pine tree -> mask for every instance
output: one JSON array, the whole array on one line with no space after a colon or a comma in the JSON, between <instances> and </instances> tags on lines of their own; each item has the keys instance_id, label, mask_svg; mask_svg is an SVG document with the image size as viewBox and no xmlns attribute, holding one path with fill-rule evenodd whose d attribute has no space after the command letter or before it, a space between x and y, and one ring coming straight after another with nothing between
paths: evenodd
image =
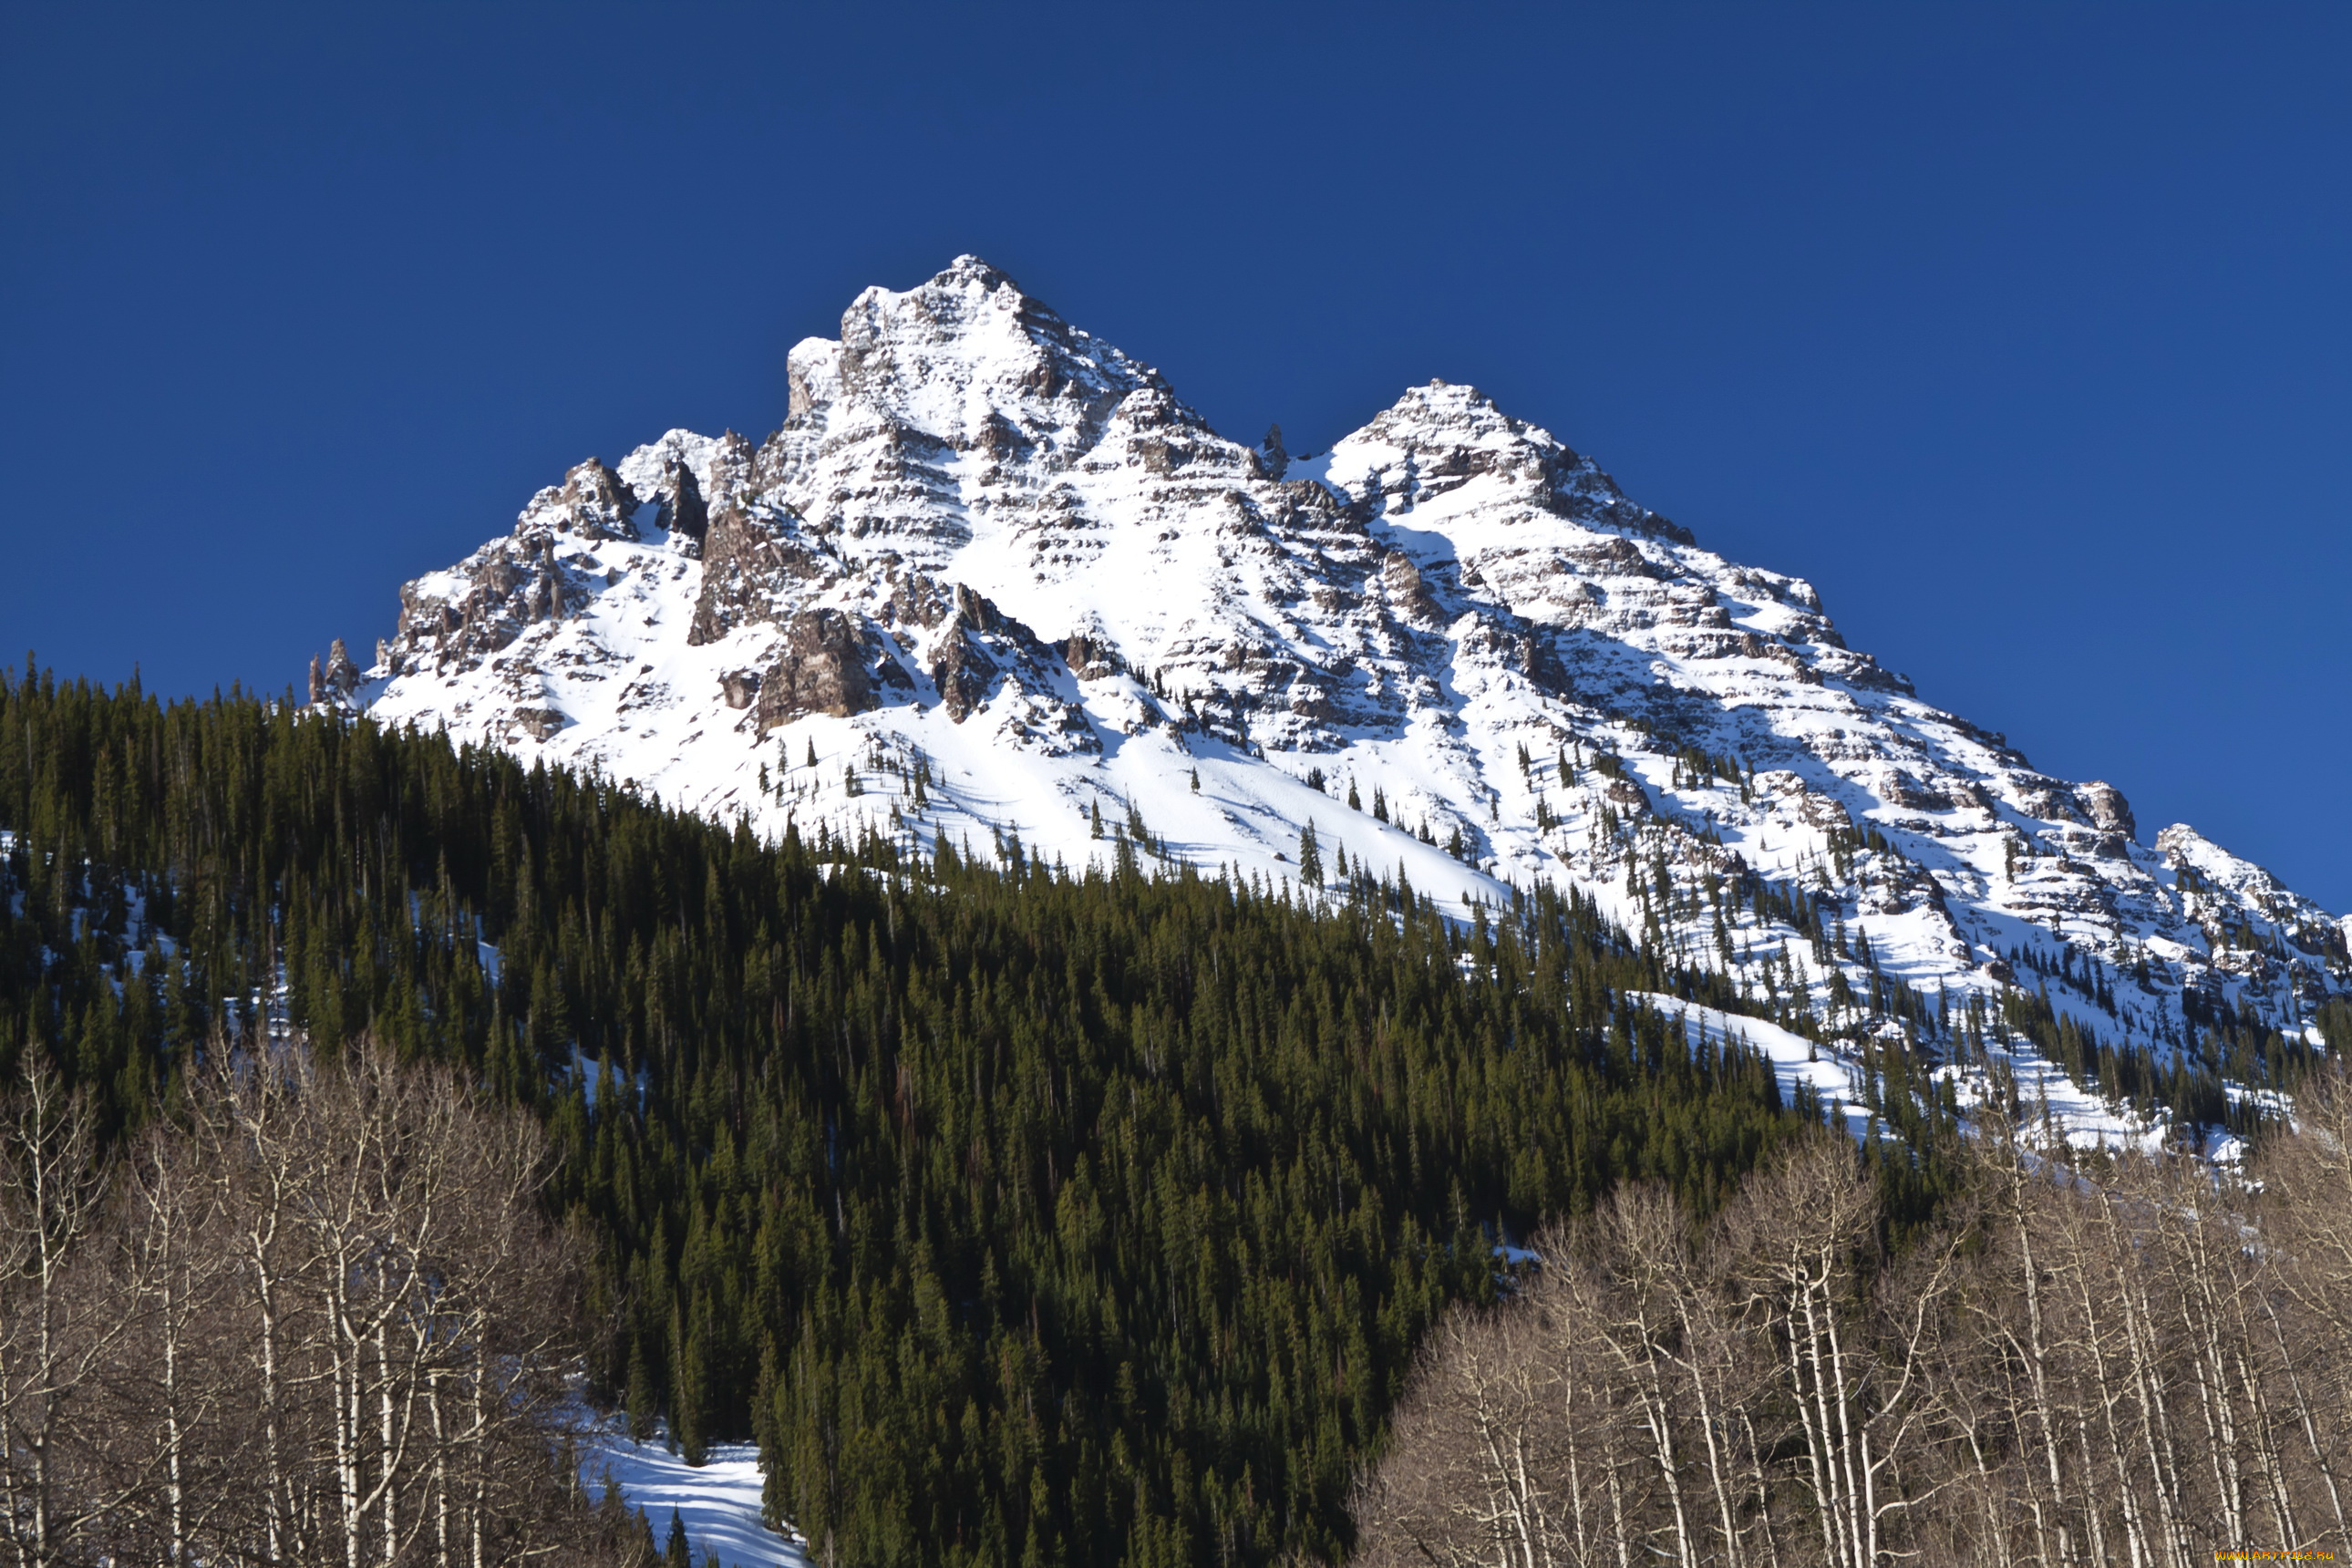
<instances>
[{"instance_id":1,"label":"pine tree","mask_svg":"<svg viewBox=\"0 0 2352 1568\"><path fill-rule=\"evenodd\" d=\"M679 1310L674 1306L671 1318L672 1431L680 1455L688 1466L698 1468L705 1462L709 1439L708 1426L711 1392L708 1384L709 1352L703 1314L696 1311L682 1327Z\"/></svg>"},{"instance_id":2,"label":"pine tree","mask_svg":"<svg viewBox=\"0 0 2352 1568\"><path fill-rule=\"evenodd\" d=\"M631 1338L627 1362L627 1374L624 1400L632 1437L643 1442L651 1436L655 1426L658 1406L650 1365L646 1359L644 1336L638 1335Z\"/></svg>"}]
</instances>

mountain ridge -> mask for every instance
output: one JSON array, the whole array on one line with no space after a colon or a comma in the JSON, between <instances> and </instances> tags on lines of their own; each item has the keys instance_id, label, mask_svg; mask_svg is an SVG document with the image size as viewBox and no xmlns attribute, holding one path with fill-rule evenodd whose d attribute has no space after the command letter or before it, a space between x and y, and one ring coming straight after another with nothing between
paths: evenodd
<instances>
[{"instance_id":1,"label":"mountain ridge","mask_svg":"<svg viewBox=\"0 0 2352 1568\"><path fill-rule=\"evenodd\" d=\"M1067 321L969 255L914 289L861 292L835 339L805 339L788 354L788 417L765 442L672 430L609 467L593 458L531 499L509 535L403 587L400 626L368 672L331 656L313 696L605 774L765 832L886 832L916 850L961 842L985 855L1109 861L1129 852L1291 881L1315 868L1406 879L1465 913L1538 879L1576 884L1621 922L1713 959L1769 1005L1815 1009L1829 1035L1900 1037L1873 983L1990 1005L2033 970L2056 1010L2105 1038L2179 1058L2200 1051L2200 1025L2234 1015L2315 1045L2315 1009L2352 988L2351 918L2339 919L2180 824L2145 845L2120 789L2042 775L2000 734L1938 709L1842 636L1803 579L1729 562L1624 494L1595 462L1464 385L1418 385L1318 457L1222 437L1154 370Z\"/></svg>"}]
</instances>

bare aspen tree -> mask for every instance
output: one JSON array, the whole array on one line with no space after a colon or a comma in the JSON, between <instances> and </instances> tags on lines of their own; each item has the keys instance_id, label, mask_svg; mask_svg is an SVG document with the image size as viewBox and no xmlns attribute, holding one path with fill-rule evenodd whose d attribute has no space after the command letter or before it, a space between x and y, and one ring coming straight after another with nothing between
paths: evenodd
<instances>
[{"instance_id":1,"label":"bare aspen tree","mask_svg":"<svg viewBox=\"0 0 2352 1568\"><path fill-rule=\"evenodd\" d=\"M1727 1217L1745 1276L1748 1303L1762 1317L1780 1347L1788 1395L1802 1435L1807 1462L1802 1478L1811 1496L1826 1562L1843 1564L1874 1562L1876 1468L1872 1461L1865 1384L1869 1374L1859 1360L1853 1300L1857 1251L1875 1220L1875 1197L1852 1169L1852 1152L1818 1140L1784 1159L1743 1193Z\"/></svg>"},{"instance_id":2,"label":"bare aspen tree","mask_svg":"<svg viewBox=\"0 0 2352 1568\"><path fill-rule=\"evenodd\" d=\"M1696 1228L1656 1190L1621 1190L1582 1222L1542 1234L1543 1269L1509 1303L1434 1339L1400 1416L1392 1449L1361 1498L1411 1499L1421 1531L1400 1533L1401 1511L1359 1509L1367 1563L1534 1563L1518 1521L1549 1521L1558 1563L1886 1565L2116 1563L2179 1568L2244 1545L2350 1552L2342 1455L2352 1450L2352 1096L2332 1077L2305 1089L2298 1129L2273 1135L2248 1179L2181 1159L2095 1155L2074 1169L1989 1138L1939 1228L1889 1258L1877 1255L1875 1194L1849 1145L1824 1139L1756 1172L1709 1226ZM1497 1398L1507 1363L1551 1394L1550 1418L1529 1418L1526 1395Z\"/></svg>"},{"instance_id":3,"label":"bare aspen tree","mask_svg":"<svg viewBox=\"0 0 2352 1568\"><path fill-rule=\"evenodd\" d=\"M1749 1479L1738 1407L1752 1392L1758 1333L1740 1321L1715 1257L1696 1250L1689 1217L1663 1188L1623 1188L1602 1207L1592 1228L1592 1247L1619 1282L1618 1312L1603 1327L1609 1344L1642 1396L1654 1454L1675 1512L1677 1557L1685 1561L1718 1560L1738 1568L1746 1562L1746 1530L1740 1518ZM1695 1525L1679 1474L1687 1465L1703 1477L1712 1534ZM1677 1426L1688 1428L1687 1440L1676 1438Z\"/></svg>"},{"instance_id":4,"label":"bare aspen tree","mask_svg":"<svg viewBox=\"0 0 2352 1568\"><path fill-rule=\"evenodd\" d=\"M18 1564L341 1564L345 1568L482 1568L549 1559L591 1563L642 1560L643 1534L589 1510L573 1477L557 1474L554 1443L567 1369L575 1364L573 1250L539 1212L547 1152L533 1122L487 1108L447 1074L401 1067L373 1047L320 1064L299 1047L238 1055L192 1080L183 1126L158 1126L101 1169L86 1122L46 1077L19 1089L0 1149L0 1497L5 1543Z\"/></svg>"},{"instance_id":5,"label":"bare aspen tree","mask_svg":"<svg viewBox=\"0 0 2352 1568\"><path fill-rule=\"evenodd\" d=\"M2262 1226L2278 1288L2263 1312L2327 1513L2337 1540L2352 1540L2343 1455L2352 1450L2352 1089L2340 1069L2318 1076L2297 1095L2297 1136L2274 1142L2262 1162Z\"/></svg>"},{"instance_id":6,"label":"bare aspen tree","mask_svg":"<svg viewBox=\"0 0 2352 1568\"><path fill-rule=\"evenodd\" d=\"M1688 1568L1696 1562L1698 1547L1685 1484L1679 1415L1681 1389L1674 1373L1670 1338L1675 1323L1668 1278L1674 1254L1685 1245L1679 1208L1654 1188L1621 1189L1603 1208L1593 1228L1590 1249L1609 1273L1613 1289L1605 1293L1592 1326L1634 1401L1656 1485L1665 1502L1674 1560Z\"/></svg>"},{"instance_id":7,"label":"bare aspen tree","mask_svg":"<svg viewBox=\"0 0 2352 1568\"><path fill-rule=\"evenodd\" d=\"M1548 1568L1553 1561L1551 1527L1542 1500L1532 1493L1532 1477L1545 1467L1528 1451L1543 1441L1535 1426L1544 1414L1536 1386L1544 1375L1530 1345L1504 1314L1458 1310L1442 1321L1424 1356L1424 1384L1396 1415L1399 1441L1422 1457L1422 1463L1384 1476L1363 1505L1413 1559L1454 1565L1492 1564L1494 1568Z\"/></svg>"},{"instance_id":8,"label":"bare aspen tree","mask_svg":"<svg viewBox=\"0 0 2352 1568\"><path fill-rule=\"evenodd\" d=\"M14 1556L27 1568L48 1568L82 1560L124 1498L125 1486L104 1461L114 1416L109 1395L122 1361L129 1324L104 1288L99 1246L106 1178L86 1106L42 1064L27 1076L0 1131L0 1498Z\"/></svg>"},{"instance_id":9,"label":"bare aspen tree","mask_svg":"<svg viewBox=\"0 0 2352 1568\"><path fill-rule=\"evenodd\" d=\"M215 1173L189 1160L185 1137L175 1129L158 1128L138 1138L124 1162L117 1237L116 1298L133 1314L132 1344L144 1348L140 1385L121 1442L129 1465L154 1469L157 1480L125 1514L119 1539L131 1548L143 1547L173 1568L196 1561L196 1546L229 1511L244 1482L247 1444L236 1409L250 1396L243 1369L229 1353L225 1310L229 1272L236 1268ZM136 1438L143 1430L152 1447L142 1449Z\"/></svg>"}]
</instances>

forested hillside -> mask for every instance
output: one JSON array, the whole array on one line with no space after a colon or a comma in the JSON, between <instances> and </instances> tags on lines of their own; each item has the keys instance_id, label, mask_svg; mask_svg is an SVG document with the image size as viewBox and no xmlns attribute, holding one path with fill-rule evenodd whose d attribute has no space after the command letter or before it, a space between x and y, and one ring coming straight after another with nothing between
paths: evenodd
<instances>
[{"instance_id":1,"label":"forested hillside","mask_svg":"<svg viewBox=\"0 0 2352 1568\"><path fill-rule=\"evenodd\" d=\"M44 1061L89 1097L102 1142L183 1115L197 1064L276 1026L331 1060L369 1034L402 1059L442 1064L541 1118L558 1164L547 1201L586 1236L592 1393L669 1423L689 1455L719 1435L756 1433L769 1464L771 1508L839 1563L1221 1563L1345 1552L1348 1486L1372 1449L1425 1330L1454 1302L1494 1300L1497 1246L1632 1179L1657 1181L1702 1215L1806 1121L1752 1056L1700 1046L1619 999L1629 989L1738 1000L1605 927L1587 903L1547 893L1450 925L1408 887L1364 881L1311 908L1254 882L973 865L953 853L903 865L886 844L781 844L654 806L613 785L237 694L194 704L27 674L0 679L0 826L11 830L0 971L0 1064L12 1082ZM1890 1073L1919 1148L1882 1161L1895 1223L1925 1214L1940 1185L1951 1124L1916 1078Z\"/></svg>"}]
</instances>

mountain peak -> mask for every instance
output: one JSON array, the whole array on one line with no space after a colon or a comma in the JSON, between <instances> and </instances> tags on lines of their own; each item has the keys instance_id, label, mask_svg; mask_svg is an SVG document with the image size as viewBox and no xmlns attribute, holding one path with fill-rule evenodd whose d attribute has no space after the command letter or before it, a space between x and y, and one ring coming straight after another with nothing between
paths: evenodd
<instances>
[{"instance_id":1,"label":"mountain peak","mask_svg":"<svg viewBox=\"0 0 2352 1568\"><path fill-rule=\"evenodd\" d=\"M1007 274L979 258L964 254L928 280L902 292L875 286L863 291L843 315L839 340L808 339L794 347L788 360L791 422L882 423L960 447L982 437L992 422L1010 426L1025 441L1062 447L1090 445L1120 399L1139 389L1169 390L1157 372L1068 323L1049 307L1024 292Z\"/></svg>"},{"instance_id":2,"label":"mountain peak","mask_svg":"<svg viewBox=\"0 0 2352 1568\"><path fill-rule=\"evenodd\" d=\"M1017 283L1000 268L973 254L966 253L958 256L923 287L929 288L978 288L989 292L1000 288L1010 288L1016 293L1022 292Z\"/></svg>"},{"instance_id":3,"label":"mountain peak","mask_svg":"<svg viewBox=\"0 0 2352 1568\"><path fill-rule=\"evenodd\" d=\"M1129 849L1293 881L1309 824L1329 864L1396 872L1464 910L1539 882L1577 888L1630 929L1652 924L1772 1005L1868 1032L1847 1000L1895 977L1921 995L1998 997L2022 967L2050 977L2050 1003L2107 1042L2168 1053L2226 1004L2299 1032L2318 1000L2352 990L2347 925L2183 828L2142 847L2120 790L2038 775L1994 733L1939 710L1838 634L1801 580L1727 561L1628 498L1595 463L1463 383L1418 384L1313 460L1221 438L1148 366L1062 319L984 260L966 255L914 288L861 292L831 338L792 350L792 416L763 447L674 431L611 467L584 463L534 500L524 528L404 590L401 628L361 700L380 716L583 766L777 835L788 826L1086 862Z\"/></svg>"},{"instance_id":4,"label":"mountain peak","mask_svg":"<svg viewBox=\"0 0 2352 1568\"><path fill-rule=\"evenodd\" d=\"M1480 445L1546 455L1564 453L1572 463L1576 457L1544 430L1507 416L1491 398L1472 385L1436 380L1409 387L1347 441L1363 445L1384 441L1401 449Z\"/></svg>"}]
</instances>

